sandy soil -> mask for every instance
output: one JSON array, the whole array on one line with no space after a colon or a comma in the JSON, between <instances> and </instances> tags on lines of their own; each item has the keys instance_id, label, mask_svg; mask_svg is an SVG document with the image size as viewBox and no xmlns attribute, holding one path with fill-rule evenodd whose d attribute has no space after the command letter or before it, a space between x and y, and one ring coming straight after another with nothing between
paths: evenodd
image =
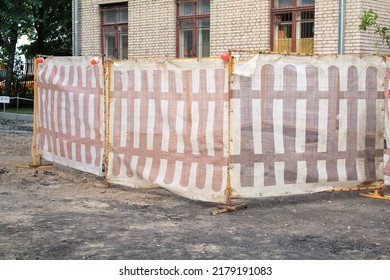
<instances>
[{"instance_id":1,"label":"sandy soil","mask_svg":"<svg viewBox=\"0 0 390 280\"><path fill-rule=\"evenodd\" d=\"M0 121L0 259L204 259L390 259L390 202L359 197L357 192L333 193L321 193L310 195L238 201L248 203L248 209L212 216L209 212L218 208L216 204L193 201L175 195L161 189L147 190L131 189L119 186L105 186L101 178L56 165L53 169L18 169L15 165L31 163L32 123Z\"/></svg>"}]
</instances>

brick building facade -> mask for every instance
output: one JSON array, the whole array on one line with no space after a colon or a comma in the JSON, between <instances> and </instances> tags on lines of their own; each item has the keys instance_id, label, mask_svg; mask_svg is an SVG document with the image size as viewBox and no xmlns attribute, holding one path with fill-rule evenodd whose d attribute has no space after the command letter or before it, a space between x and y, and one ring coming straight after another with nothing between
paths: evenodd
<instances>
[{"instance_id":1,"label":"brick building facade","mask_svg":"<svg viewBox=\"0 0 390 280\"><path fill-rule=\"evenodd\" d=\"M78 55L94 55L105 52L110 52L110 43L112 47L112 55L118 58L138 57L182 57L191 54L195 56L217 56L228 49L299 52L323 54L334 54L338 52L339 0L262 0L258 1L248 0L204 0L192 1L162 0L78 0L79 11L78 30ZM372 9L378 13L381 24L390 26L390 18L386 12L390 10L390 0L346 0L344 46L346 54L361 54L376 53L376 45L380 44L380 38L374 34L359 31L360 18L364 10ZM122 10L116 11L118 20L121 16L120 23L127 25L114 30L110 24L104 27L106 20L110 23L110 17L115 18L115 6ZM188 9L194 3L198 3L194 7L194 15L189 16ZM181 27L186 24L196 26L192 31L190 27ZM297 6L297 10L292 9L289 5ZM195 49L187 49L192 43ZM203 39L203 45L198 42ZM118 47L121 51L118 57Z\"/></svg>"}]
</instances>

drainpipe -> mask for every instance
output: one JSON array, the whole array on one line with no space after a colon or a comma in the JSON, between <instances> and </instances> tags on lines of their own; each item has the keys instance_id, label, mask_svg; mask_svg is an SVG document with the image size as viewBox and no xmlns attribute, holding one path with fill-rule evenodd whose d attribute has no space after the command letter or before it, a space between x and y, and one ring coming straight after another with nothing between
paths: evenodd
<instances>
[{"instance_id":1,"label":"drainpipe","mask_svg":"<svg viewBox=\"0 0 390 280\"><path fill-rule=\"evenodd\" d=\"M344 44L345 26L345 6L346 8L345 0L339 0L339 22L338 41L338 54L344 54L345 50L344 49Z\"/></svg>"},{"instance_id":2,"label":"drainpipe","mask_svg":"<svg viewBox=\"0 0 390 280\"><path fill-rule=\"evenodd\" d=\"M73 52L73 56L79 56L79 37L78 33L79 25L79 20L78 22L79 16L78 12L79 8L79 0L74 0L74 31Z\"/></svg>"}]
</instances>

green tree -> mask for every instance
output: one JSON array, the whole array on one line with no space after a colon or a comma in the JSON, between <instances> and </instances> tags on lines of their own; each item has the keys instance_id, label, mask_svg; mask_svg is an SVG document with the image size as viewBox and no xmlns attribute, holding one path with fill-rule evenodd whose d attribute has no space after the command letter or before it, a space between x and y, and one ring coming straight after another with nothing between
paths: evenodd
<instances>
[{"instance_id":1,"label":"green tree","mask_svg":"<svg viewBox=\"0 0 390 280\"><path fill-rule=\"evenodd\" d=\"M7 70L4 93L6 95L10 94L12 82L14 74L16 49L17 40L22 35L27 34L31 44L22 47L22 52L28 57L32 57L37 54L56 55L71 55L72 51L72 0L0 0L0 62L3 62Z\"/></svg>"},{"instance_id":2,"label":"green tree","mask_svg":"<svg viewBox=\"0 0 390 280\"><path fill-rule=\"evenodd\" d=\"M27 10L28 1L18 0L9 1L7 0L0 0L0 39L1 59L6 66L6 75L4 92L5 96L10 94L13 77L15 61L16 47L17 42L18 38L28 25L29 24L30 16Z\"/></svg>"},{"instance_id":3,"label":"green tree","mask_svg":"<svg viewBox=\"0 0 390 280\"><path fill-rule=\"evenodd\" d=\"M361 23L359 26L359 30L366 31L370 31L376 34L379 34L382 40L382 46L385 47L390 48L390 28L385 26L383 26L377 23L378 18L379 18L378 14L371 9L369 10L364 12L361 18ZM379 53L382 50L377 45Z\"/></svg>"},{"instance_id":4,"label":"green tree","mask_svg":"<svg viewBox=\"0 0 390 280\"><path fill-rule=\"evenodd\" d=\"M52 55L62 56L72 55L72 0L35 0L29 7L32 17L32 26L33 30L28 35L29 40L32 41L30 45L23 46L23 50L26 56L31 57L37 54Z\"/></svg>"}]
</instances>

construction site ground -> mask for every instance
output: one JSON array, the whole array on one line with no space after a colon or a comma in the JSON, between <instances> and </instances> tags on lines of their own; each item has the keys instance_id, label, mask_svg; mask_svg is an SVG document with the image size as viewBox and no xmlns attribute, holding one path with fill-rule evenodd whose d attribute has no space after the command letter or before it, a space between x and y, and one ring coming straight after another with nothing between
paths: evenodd
<instances>
[{"instance_id":1,"label":"construction site ground","mask_svg":"<svg viewBox=\"0 0 390 280\"><path fill-rule=\"evenodd\" d=\"M85 259L150 259L154 260L181 259L189 260L196 259L214 260L218 259L321 260L390 259L390 201L372 199L360 197L358 191L331 193L320 193L296 196L250 199L244 199L233 203L246 203L248 208L214 216L209 213L218 208L217 204L189 200L160 189L146 190L134 189L116 185L106 186L102 178L58 165L51 169L22 169L15 166L31 163L31 153L33 124L29 122L0 120L0 259L6 260L11 259L27 260L36 259L52 260Z\"/></svg>"}]
</instances>

